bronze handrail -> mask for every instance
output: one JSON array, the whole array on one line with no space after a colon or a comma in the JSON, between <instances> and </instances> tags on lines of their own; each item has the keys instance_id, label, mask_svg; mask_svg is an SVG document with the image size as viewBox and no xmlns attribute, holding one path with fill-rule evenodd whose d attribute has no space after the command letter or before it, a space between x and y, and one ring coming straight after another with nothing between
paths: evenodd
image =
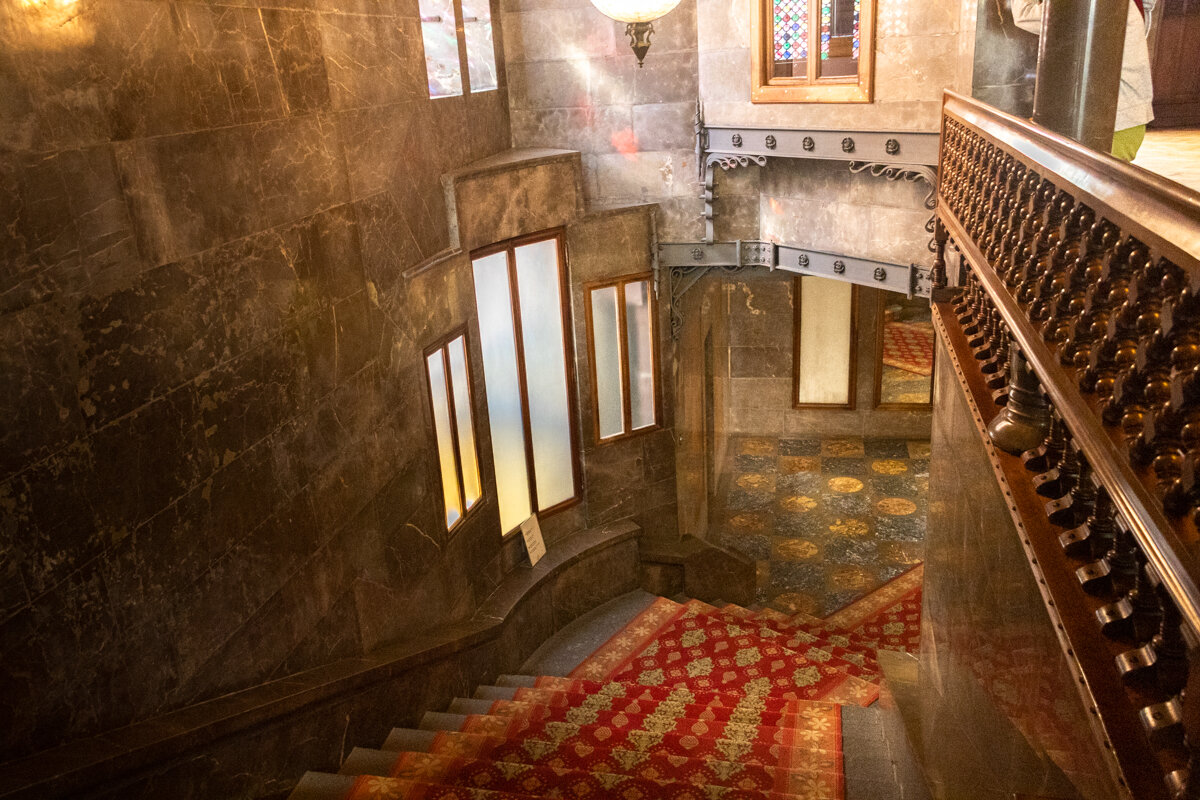
<instances>
[{"instance_id":1,"label":"bronze handrail","mask_svg":"<svg viewBox=\"0 0 1200 800\"><path fill-rule=\"evenodd\" d=\"M1173 260L1186 271L1192 286L1200 286L1200 194L1148 171L1095 152L1061 136L972 99L947 91L943 103L943 120L956 119L1074 197L1146 244L1153 252ZM1164 514L1154 493L1139 479L1117 441L1109 435L1076 386L965 229L945 198L943 186L939 184L938 214L965 259L969 261L1009 327L1010 332L1034 368L1048 394L1143 549L1151 565L1177 605L1194 644L1200 643L1200 590L1196 582L1200 564Z\"/></svg>"},{"instance_id":2,"label":"bronze handrail","mask_svg":"<svg viewBox=\"0 0 1200 800\"><path fill-rule=\"evenodd\" d=\"M1094 209L1169 258L1183 263L1200 261L1200 194L1148 170L1094 151L1031 122L951 91L946 91L943 100L943 120L948 115L972 127L1044 176L1052 176L1074 187L1089 198ZM1200 268L1193 275L1200 281Z\"/></svg>"}]
</instances>

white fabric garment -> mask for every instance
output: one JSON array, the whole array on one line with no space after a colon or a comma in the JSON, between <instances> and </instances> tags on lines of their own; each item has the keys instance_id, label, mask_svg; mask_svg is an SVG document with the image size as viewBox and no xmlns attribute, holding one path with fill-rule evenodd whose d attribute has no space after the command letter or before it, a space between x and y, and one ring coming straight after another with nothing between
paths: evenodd
<instances>
[{"instance_id":1,"label":"white fabric garment","mask_svg":"<svg viewBox=\"0 0 1200 800\"><path fill-rule=\"evenodd\" d=\"M1150 11L1153 7L1153 2L1144 3L1147 9L1147 19L1145 23L1134 2L1130 0L1128 7L1119 92L1114 130L1119 131L1148 123L1153 119L1152 101L1153 95L1150 64L1146 37ZM1035 34L1041 34L1042 0L1011 0L1011 8L1016 25L1020 28Z\"/></svg>"}]
</instances>

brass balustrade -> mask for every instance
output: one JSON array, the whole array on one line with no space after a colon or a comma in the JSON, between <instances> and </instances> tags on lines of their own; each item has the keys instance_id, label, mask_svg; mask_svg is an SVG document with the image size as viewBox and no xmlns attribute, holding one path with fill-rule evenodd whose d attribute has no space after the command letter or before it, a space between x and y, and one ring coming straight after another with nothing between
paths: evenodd
<instances>
[{"instance_id":1,"label":"brass balustrade","mask_svg":"<svg viewBox=\"0 0 1200 800\"><path fill-rule=\"evenodd\" d=\"M936 315L963 372L977 403L989 403L992 415L1018 414L1030 391L1004 379L1011 356L1031 368L1034 393L1050 405L1050 423L1040 445L1011 460L997 454L997 473L1012 487L1014 518L1018 521L1069 659L1077 666L1085 696L1094 707L1098 740L1109 751L1115 780L1130 797L1200 797L1200 562L1197 558L1200 515L1200 194L962 96L947 92L943 107L934 272ZM945 287L947 246L958 252L961 267L953 291Z\"/></svg>"}]
</instances>

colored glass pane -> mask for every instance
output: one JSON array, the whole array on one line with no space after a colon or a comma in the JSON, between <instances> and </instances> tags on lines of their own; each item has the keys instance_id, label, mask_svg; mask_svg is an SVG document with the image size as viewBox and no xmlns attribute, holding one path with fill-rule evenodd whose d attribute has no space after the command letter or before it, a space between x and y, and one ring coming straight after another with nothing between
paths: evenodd
<instances>
[{"instance_id":1,"label":"colored glass pane","mask_svg":"<svg viewBox=\"0 0 1200 800\"><path fill-rule=\"evenodd\" d=\"M853 58L857 60L859 56L860 46L860 20L861 0L854 0L853 25L853 37L852 42L853 54Z\"/></svg>"},{"instance_id":2,"label":"colored glass pane","mask_svg":"<svg viewBox=\"0 0 1200 800\"><path fill-rule=\"evenodd\" d=\"M774 48L776 61L789 61L806 59L808 54L808 25L807 8L808 0L774 0Z\"/></svg>"},{"instance_id":3,"label":"colored glass pane","mask_svg":"<svg viewBox=\"0 0 1200 800\"><path fill-rule=\"evenodd\" d=\"M822 0L820 18L820 51L822 60L827 60L830 55L831 27L832 19L832 0Z\"/></svg>"}]
</instances>

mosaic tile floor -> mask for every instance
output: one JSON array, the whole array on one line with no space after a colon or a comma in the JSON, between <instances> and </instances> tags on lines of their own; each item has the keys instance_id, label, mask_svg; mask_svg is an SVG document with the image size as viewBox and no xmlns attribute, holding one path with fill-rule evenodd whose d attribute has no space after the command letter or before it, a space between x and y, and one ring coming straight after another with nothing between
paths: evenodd
<instances>
[{"instance_id":1,"label":"mosaic tile floor","mask_svg":"<svg viewBox=\"0 0 1200 800\"><path fill-rule=\"evenodd\" d=\"M738 437L732 441L713 511L714 539L720 544L740 551L756 561L758 568L758 602L788 613L802 612L825 617L911 568L922 560L927 508L929 442L896 439Z\"/></svg>"}]
</instances>

